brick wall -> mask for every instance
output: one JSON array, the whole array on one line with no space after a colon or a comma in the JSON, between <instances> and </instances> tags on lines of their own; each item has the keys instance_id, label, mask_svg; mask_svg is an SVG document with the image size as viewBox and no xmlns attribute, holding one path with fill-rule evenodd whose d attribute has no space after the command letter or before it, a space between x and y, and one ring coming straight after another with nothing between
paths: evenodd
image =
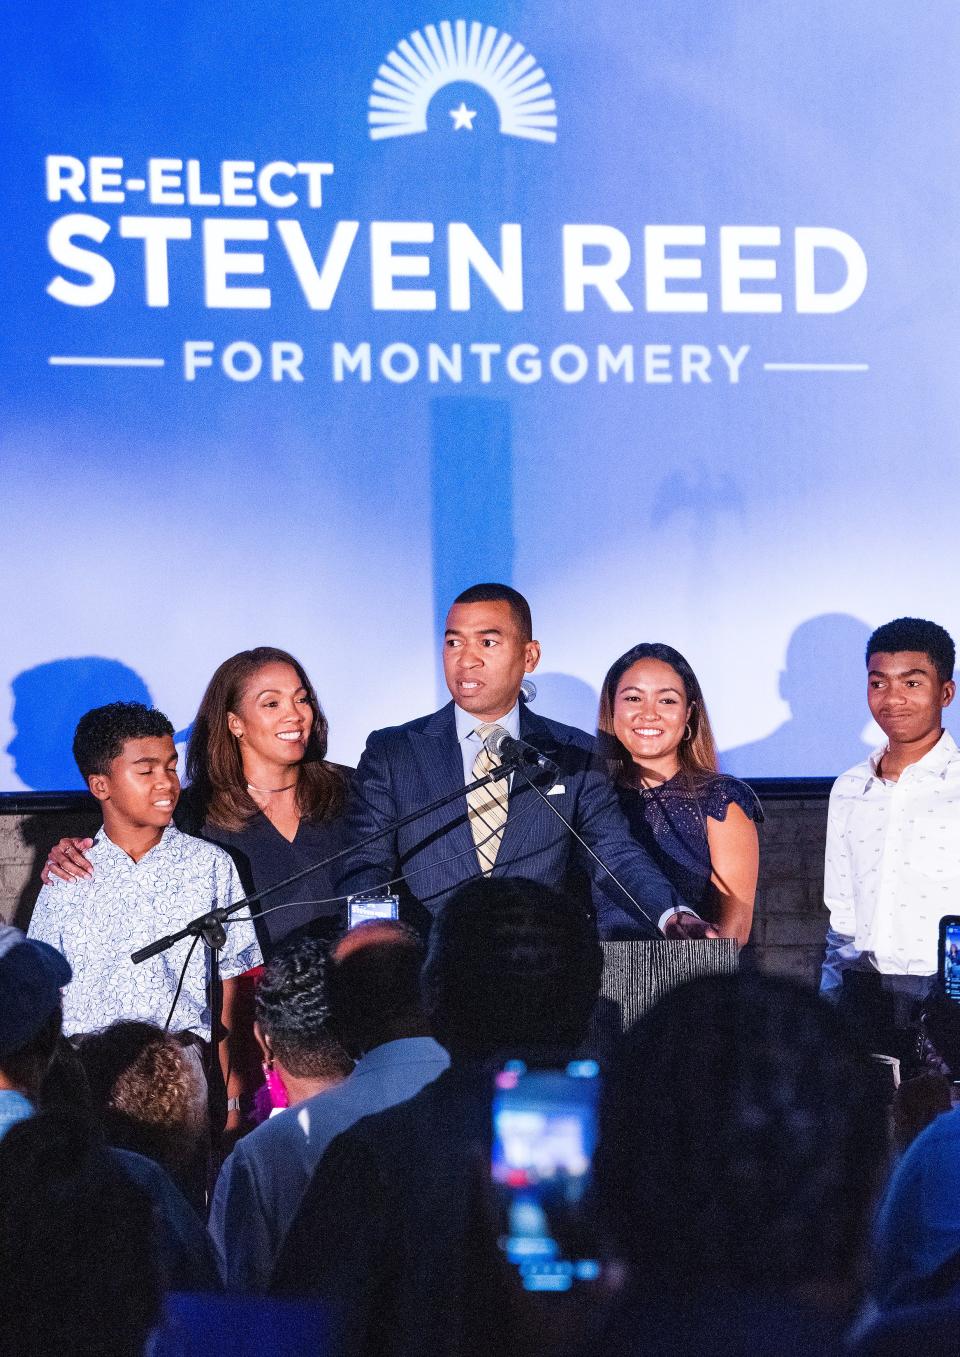
<instances>
[{"instance_id":1,"label":"brick wall","mask_svg":"<svg viewBox=\"0 0 960 1357\"><path fill-rule=\"evenodd\" d=\"M827 807L824 795L806 797L763 799L766 820L761 830L761 872L752 942L759 966L815 983L818 976L827 916L822 904L823 852ZM62 835L84 836L95 832L100 822L96 807L76 809L76 798L27 813L5 813L0 801L0 917L25 928L39 888L39 873L50 847Z\"/></svg>"},{"instance_id":2,"label":"brick wall","mask_svg":"<svg viewBox=\"0 0 960 1357\"><path fill-rule=\"evenodd\" d=\"M81 810L54 808L24 814L0 812L0 918L25 928L40 887L40 872L50 847L63 835L80 837L94 835L102 820L94 804L94 808Z\"/></svg>"},{"instance_id":3,"label":"brick wall","mask_svg":"<svg viewBox=\"0 0 960 1357\"><path fill-rule=\"evenodd\" d=\"M752 940L761 967L817 984L828 917L823 901L823 860L827 812L827 798L764 801L765 822L761 829L761 869Z\"/></svg>"}]
</instances>

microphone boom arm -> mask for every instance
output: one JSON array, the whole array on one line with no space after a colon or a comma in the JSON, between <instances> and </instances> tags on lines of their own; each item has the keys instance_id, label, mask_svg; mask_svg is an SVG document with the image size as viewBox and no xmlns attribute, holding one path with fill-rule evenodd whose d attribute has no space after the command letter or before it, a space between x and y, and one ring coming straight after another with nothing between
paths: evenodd
<instances>
[{"instance_id":1,"label":"microphone boom arm","mask_svg":"<svg viewBox=\"0 0 960 1357\"><path fill-rule=\"evenodd\" d=\"M430 814L459 799L474 790L510 775L521 766L519 759L508 754L499 765L483 776L392 822L384 828L376 830L362 839L266 888L225 906L221 906L191 920L175 933L162 937L133 953L130 960L136 965L166 950L187 937L201 936L209 947L222 947L225 940L222 924L234 914L260 900L267 895L291 885L356 850L364 847Z\"/></svg>"}]
</instances>

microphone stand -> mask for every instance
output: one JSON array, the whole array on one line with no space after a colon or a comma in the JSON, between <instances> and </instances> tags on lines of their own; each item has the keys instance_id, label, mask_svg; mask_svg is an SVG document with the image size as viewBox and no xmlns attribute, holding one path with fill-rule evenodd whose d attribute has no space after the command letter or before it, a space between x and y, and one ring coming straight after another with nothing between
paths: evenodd
<instances>
[{"instance_id":1,"label":"microphone stand","mask_svg":"<svg viewBox=\"0 0 960 1357\"><path fill-rule=\"evenodd\" d=\"M131 954L131 961L138 965L189 937L202 939L210 955L210 1000L212 1056L210 1073L208 1077L212 1128L218 1137L226 1120L227 1089L219 1059L219 1044L222 1034L222 985L218 955L226 941L225 923L230 917L271 893L291 885L356 850L364 847L464 797L474 790L510 775L522 766L522 758L508 755L501 764L483 776L441 797L362 839L268 887L226 906L217 907L191 920L178 931L160 938Z\"/></svg>"}]
</instances>

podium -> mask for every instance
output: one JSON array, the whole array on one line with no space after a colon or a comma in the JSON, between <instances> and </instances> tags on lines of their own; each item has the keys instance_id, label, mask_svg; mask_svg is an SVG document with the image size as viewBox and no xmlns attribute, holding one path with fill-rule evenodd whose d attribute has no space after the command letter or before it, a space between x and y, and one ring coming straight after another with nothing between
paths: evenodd
<instances>
[{"instance_id":1,"label":"podium","mask_svg":"<svg viewBox=\"0 0 960 1357\"><path fill-rule=\"evenodd\" d=\"M600 993L591 1023L587 1043L590 1053L603 1060L609 1057L619 1037L666 993L688 981L702 975L734 973L738 966L738 948L733 939L670 940L660 939L601 942L604 962Z\"/></svg>"}]
</instances>

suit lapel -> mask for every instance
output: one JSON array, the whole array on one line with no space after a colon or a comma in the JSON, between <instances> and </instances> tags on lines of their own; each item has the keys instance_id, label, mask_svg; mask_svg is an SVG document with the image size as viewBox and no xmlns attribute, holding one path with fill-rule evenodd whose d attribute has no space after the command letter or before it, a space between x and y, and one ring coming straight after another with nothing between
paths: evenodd
<instances>
[{"instance_id":1,"label":"suit lapel","mask_svg":"<svg viewBox=\"0 0 960 1357\"><path fill-rule=\"evenodd\" d=\"M410 731L409 736L417 762L428 784L434 799L464 785L462 761L456 730L452 701L434 714L420 731Z\"/></svg>"},{"instance_id":2,"label":"suit lapel","mask_svg":"<svg viewBox=\"0 0 960 1357\"><path fill-rule=\"evenodd\" d=\"M464 788L463 767L454 714L454 704L450 702L432 716L420 731L410 731L409 736L416 761L428 790L428 801ZM479 867L472 835L467 818L465 794L461 801L454 801L424 821L424 827L444 825L450 828L437 842L443 850L443 855L462 854L444 869L456 874L459 880L478 874Z\"/></svg>"},{"instance_id":3,"label":"suit lapel","mask_svg":"<svg viewBox=\"0 0 960 1357\"><path fill-rule=\"evenodd\" d=\"M555 819L527 784L522 774L515 773L512 780L508 815L495 868L494 875L503 867L503 874L508 875L517 868L510 866L514 861L528 855L535 848L542 837L546 816L551 822ZM552 728L544 719L529 711L525 704L521 703L520 737L549 757L555 759L559 748L558 741Z\"/></svg>"}]
</instances>

